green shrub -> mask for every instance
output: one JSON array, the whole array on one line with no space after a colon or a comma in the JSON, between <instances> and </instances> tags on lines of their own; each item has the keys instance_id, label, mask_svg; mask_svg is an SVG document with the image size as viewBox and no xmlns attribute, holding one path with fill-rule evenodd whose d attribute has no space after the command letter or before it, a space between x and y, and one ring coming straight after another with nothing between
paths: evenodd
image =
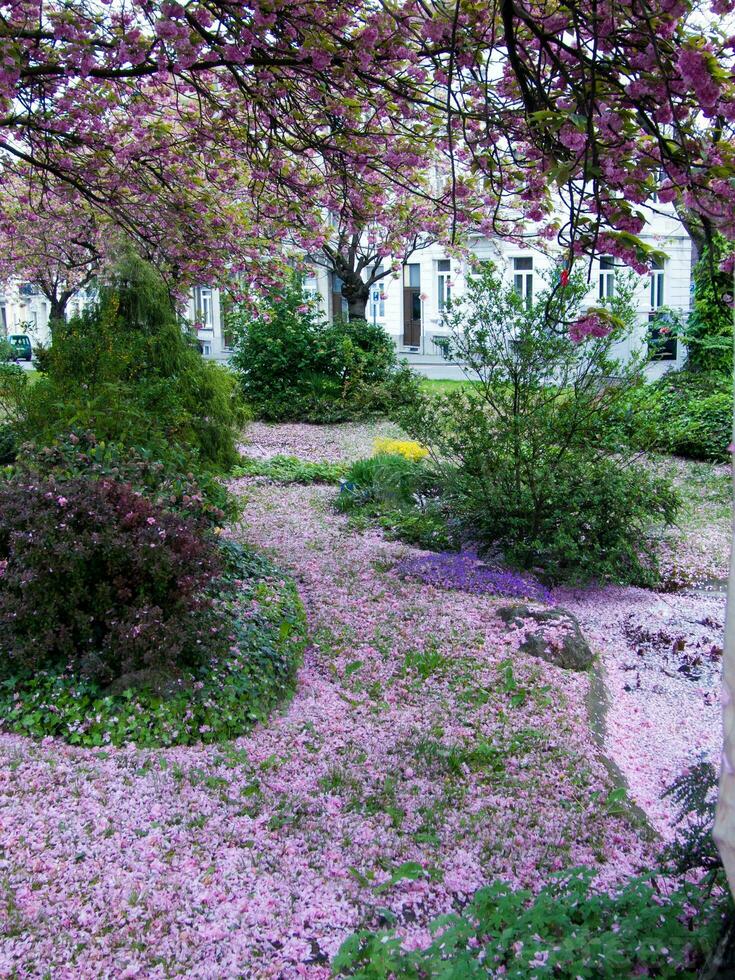
<instances>
[{"instance_id":1,"label":"green shrub","mask_svg":"<svg viewBox=\"0 0 735 980\"><path fill-rule=\"evenodd\" d=\"M347 472L337 504L339 510L347 511L371 505L380 508L394 508L411 504L416 496L427 483L428 472L423 463L409 460L399 454L379 453L373 456L353 463Z\"/></svg>"},{"instance_id":2,"label":"green shrub","mask_svg":"<svg viewBox=\"0 0 735 980\"><path fill-rule=\"evenodd\" d=\"M159 508L124 483L108 479L42 479L29 482L16 478L0 483L0 651L0 676L20 676L46 670L69 669L74 676L105 686L127 677L133 687L137 678L163 683L177 681L183 672L200 664L203 658L226 648L226 635L209 596L209 585L220 569L214 540L204 536L193 521Z\"/></svg>"},{"instance_id":3,"label":"green shrub","mask_svg":"<svg viewBox=\"0 0 735 980\"><path fill-rule=\"evenodd\" d=\"M615 307L594 316L608 318L608 328L585 338L576 337L574 325L583 317L587 283L583 275L573 274L565 288L550 287L529 306L514 290L505 288L492 266L468 280L468 290L445 314L445 323L451 328L450 355L465 365L474 384L439 397L422 394L394 415L411 437L432 448L434 457L442 462L443 501L463 524L465 536L487 549L499 547L512 565L536 571L548 583L597 579L652 585L656 578L655 556L649 532L654 524L672 522L679 502L671 487L631 464L632 453L621 428L621 412L629 393L641 387L641 364L635 360L625 366L613 360L613 346L626 337L632 320L624 289L619 292Z\"/></svg>"},{"instance_id":4,"label":"green shrub","mask_svg":"<svg viewBox=\"0 0 735 980\"><path fill-rule=\"evenodd\" d=\"M656 381L633 390L619 407L616 424L620 433L632 446L648 451L673 453L684 457L714 462L726 462L729 458L728 446L732 441L733 415L733 389L732 380L719 373L707 373L685 370L667 373Z\"/></svg>"},{"instance_id":5,"label":"green shrub","mask_svg":"<svg viewBox=\"0 0 735 980\"><path fill-rule=\"evenodd\" d=\"M0 337L0 363L7 362L13 362L16 360L17 354L13 345L4 337Z\"/></svg>"},{"instance_id":6,"label":"green shrub","mask_svg":"<svg viewBox=\"0 0 735 980\"><path fill-rule=\"evenodd\" d=\"M240 512L238 501L215 475L200 467L196 458L175 445L164 447L157 452L142 448L130 448L98 439L93 432L69 432L51 445L38 447L27 443L19 448L14 471L25 480L52 477L61 480L80 478L95 480L110 479L126 483L161 507L179 512L200 522L215 526L237 518Z\"/></svg>"},{"instance_id":7,"label":"green shrub","mask_svg":"<svg viewBox=\"0 0 735 980\"><path fill-rule=\"evenodd\" d=\"M694 269L694 297L693 310L680 337L687 346L687 368L693 372L718 373L731 380L733 371L733 311L731 302L724 298L733 291L732 274L721 270L720 263L733 249L733 243L716 233L711 245L705 247Z\"/></svg>"},{"instance_id":8,"label":"green shrub","mask_svg":"<svg viewBox=\"0 0 735 980\"><path fill-rule=\"evenodd\" d=\"M637 975L696 978L697 970L715 944L730 903L725 898L713 898L705 887L685 882L672 890L662 890L653 875L633 879L614 895L593 892L594 871L578 868L556 875L538 895L498 882L480 890L461 915L445 915L430 926L435 938L423 949L408 952L391 933L359 932L344 943L332 964L336 975L371 980L388 980L392 978L483 978L499 975L512 980L535 978L618 978L624 980Z\"/></svg>"},{"instance_id":9,"label":"green shrub","mask_svg":"<svg viewBox=\"0 0 735 980\"><path fill-rule=\"evenodd\" d=\"M280 454L266 460L243 458L238 466L234 467L231 472L232 477L265 477L277 483L298 483L302 484L323 483L339 483L348 471L348 464L338 463L307 461L294 457Z\"/></svg>"},{"instance_id":10,"label":"green shrub","mask_svg":"<svg viewBox=\"0 0 735 980\"><path fill-rule=\"evenodd\" d=\"M232 362L239 374L244 395L258 417L271 421L339 422L385 411L391 400L402 398L407 390L418 383L407 368L399 368L393 343L382 327L359 321L329 323L320 316L313 301L305 295L300 279L295 276L256 307L242 305L234 307L227 315L228 328L236 335L235 351Z\"/></svg>"},{"instance_id":11,"label":"green shrub","mask_svg":"<svg viewBox=\"0 0 735 980\"><path fill-rule=\"evenodd\" d=\"M666 451L689 458L724 462L729 459L728 447L732 440L733 424L733 389L732 380L721 375L683 372L669 372L652 386L657 409L656 416L659 432L659 445Z\"/></svg>"},{"instance_id":12,"label":"green shrub","mask_svg":"<svg viewBox=\"0 0 735 980\"><path fill-rule=\"evenodd\" d=\"M210 658L181 678L180 689L160 692L144 686L113 693L68 672L39 671L30 676L0 679L0 729L38 737L55 736L83 746L121 745L131 742L144 747L217 742L238 737L259 721L265 720L271 710L293 691L297 669L306 639L306 619L295 588L268 560L229 541L220 542L224 572L216 584L227 619L228 644L226 657Z\"/></svg>"},{"instance_id":13,"label":"green shrub","mask_svg":"<svg viewBox=\"0 0 735 980\"><path fill-rule=\"evenodd\" d=\"M353 463L347 471L335 504L339 511L350 514L357 525L382 527L388 540L396 539L428 550L447 550L457 547L458 537L441 503L437 498L435 474L423 460L411 460L398 453L379 453L373 456Z\"/></svg>"},{"instance_id":14,"label":"green shrub","mask_svg":"<svg viewBox=\"0 0 735 980\"><path fill-rule=\"evenodd\" d=\"M12 425L0 423L0 466L5 466L14 462L16 458L18 447L16 434Z\"/></svg>"},{"instance_id":15,"label":"green shrub","mask_svg":"<svg viewBox=\"0 0 735 980\"><path fill-rule=\"evenodd\" d=\"M54 323L52 344L46 356L45 373L27 392L19 429L23 439L49 444L73 428L94 431L100 440L153 449L163 454L172 442L191 450L205 467L226 468L237 462L236 440L244 419L236 378L226 369L202 359L192 339L183 332L165 287L152 270L134 257L125 257L100 293L99 302L68 321Z\"/></svg>"}]
</instances>

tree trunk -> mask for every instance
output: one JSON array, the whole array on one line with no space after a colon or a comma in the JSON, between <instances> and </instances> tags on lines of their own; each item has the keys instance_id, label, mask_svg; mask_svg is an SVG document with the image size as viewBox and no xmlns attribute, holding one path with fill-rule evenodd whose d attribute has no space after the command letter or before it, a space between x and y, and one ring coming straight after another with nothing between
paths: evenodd
<instances>
[{"instance_id":1,"label":"tree trunk","mask_svg":"<svg viewBox=\"0 0 735 980\"><path fill-rule=\"evenodd\" d=\"M56 299L52 299L49 314L49 322L60 321L64 321L65 315L66 302Z\"/></svg>"},{"instance_id":2,"label":"tree trunk","mask_svg":"<svg viewBox=\"0 0 735 980\"><path fill-rule=\"evenodd\" d=\"M362 319L366 319L366 310L370 292L369 285L362 280L362 278L356 275L353 280L342 275L343 284L342 289L342 295L347 300L348 306L348 316L350 321Z\"/></svg>"}]
</instances>

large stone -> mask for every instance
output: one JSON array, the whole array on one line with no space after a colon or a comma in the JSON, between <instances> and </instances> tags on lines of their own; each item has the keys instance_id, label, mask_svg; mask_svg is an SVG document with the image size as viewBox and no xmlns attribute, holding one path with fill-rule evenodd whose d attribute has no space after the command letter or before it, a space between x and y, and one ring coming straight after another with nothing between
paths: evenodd
<instances>
[{"instance_id":1,"label":"large stone","mask_svg":"<svg viewBox=\"0 0 735 980\"><path fill-rule=\"evenodd\" d=\"M525 627L525 636L520 645L521 651L563 668L578 671L588 670L595 658L581 630L577 619L566 610L559 608L536 610L524 604L515 604L499 608L497 612L500 618L510 626L518 628Z\"/></svg>"}]
</instances>

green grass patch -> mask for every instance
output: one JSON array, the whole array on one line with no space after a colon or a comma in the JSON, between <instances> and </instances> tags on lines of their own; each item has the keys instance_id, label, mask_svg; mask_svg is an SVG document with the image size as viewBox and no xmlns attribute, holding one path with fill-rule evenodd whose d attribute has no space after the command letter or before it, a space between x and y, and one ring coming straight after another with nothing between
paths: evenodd
<instances>
[{"instance_id":1,"label":"green grass patch","mask_svg":"<svg viewBox=\"0 0 735 980\"><path fill-rule=\"evenodd\" d=\"M296 457L284 455L277 455L267 460L256 460L244 458L231 471L232 477L264 477L278 483L314 484L312 483L338 484L348 471L350 464L340 463L305 461Z\"/></svg>"}]
</instances>

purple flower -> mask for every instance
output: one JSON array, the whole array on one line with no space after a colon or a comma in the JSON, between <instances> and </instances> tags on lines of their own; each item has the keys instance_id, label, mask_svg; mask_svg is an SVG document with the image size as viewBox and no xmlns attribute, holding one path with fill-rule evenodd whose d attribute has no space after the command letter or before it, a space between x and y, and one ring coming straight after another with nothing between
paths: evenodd
<instances>
[{"instance_id":1,"label":"purple flower","mask_svg":"<svg viewBox=\"0 0 735 980\"><path fill-rule=\"evenodd\" d=\"M505 569L493 568L481 560L474 548L466 548L457 553L444 552L405 559L397 564L395 571L400 575L416 579L436 587L462 591L473 594L488 594L509 597L524 597L550 604L554 602L551 592L532 577Z\"/></svg>"}]
</instances>

